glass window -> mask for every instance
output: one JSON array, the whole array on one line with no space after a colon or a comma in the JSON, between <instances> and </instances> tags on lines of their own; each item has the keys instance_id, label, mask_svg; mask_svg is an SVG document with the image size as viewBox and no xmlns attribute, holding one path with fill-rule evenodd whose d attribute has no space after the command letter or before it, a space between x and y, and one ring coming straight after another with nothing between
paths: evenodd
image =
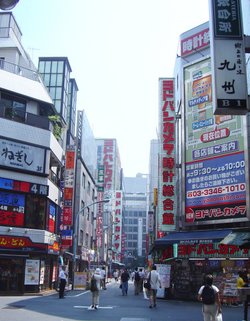
<instances>
[{"instance_id":1,"label":"glass window","mask_svg":"<svg viewBox=\"0 0 250 321\"><path fill-rule=\"evenodd\" d=\"M58 86L62 86L63 80L63 75L61 74L57 74L57 80L56 85Z\"/></svg>"},{"instance_id":2,"label":"glass window","mask_svg":"<svg viewBox=\"0 0 250 321\"><path fill-rule=\"evenodd\" d=\"M47 74L47 73L43 75L44 82L46 86L49 86L50 82L50 74Z\"/></svg>"},{"instance_id":3,"label":"glass window","mask_svg":"<svg viewBox=\"0 0 250 321\"><path fill-rule=\"evenodd\" d=\"M60 113L61 111L61 100L55 100L54 103L55 107L57 112Z\"/></svg>"},{"instance_id":4,"label":"glass window","mask_svg":"<svg viewBox=\"0 0 250 321\"><path fill-rule=\"evenodd\" d=\"M26 106L26 101L17 97L8 95L2 94L1 98L3 105L3 106L5 109L5 117L11 119L22 122L25 120Z\"/></svg>"},{"instance_id":5,"label":"glass window","mask_svg":"<svg viewBox=\"0 0 250 321\"><path fill-rule=\"evenodd\" d=\"M53 73L57 73L57 61L53 61L52 64L51 72Z\"/></svg>"},{"instance_id":6,"label":"glass window","mask_svg":"<svg viewBox=\"0 0 250 321\"><path fill-rule=\"evenodd\" d=\"M29 228L40 229L45 229L46 215L46 199L44 198L32 195L27 195L26 198L25 222L25 226Z\"/></svg>"},{"instance_id":7,"label":"glass window","mask_svg":"<svg viewBox=\"0 0 250 321\"><path fill-rule=\"evenodd\" d=\"M51 62L50 61L46 61L45 64L45 73L50 73L51 72L50 68L51 70Z\"/></svg>"},{"instance_id":8,"label":"glass window","mask_svg":"<svg viewBox=\"0 0 250 321\"><path fill-rule=\"evenodd\" d=\"M58 71L57 69L58 73L63 73L63 65L64 67L63 61L58 61Z\"/></svg>"},{"instance_id":9,"label":"glass window","mask_svg":"<svg viewBox=\"0 0 250 321\"><path fill-rule=\"evenodd\" d=\"M50 85L51 86L56 86L57 76L56 74L51 74Z\"/></svg>"},{"instance_id":10,"label":"glass window","mask_svg":"<svg viewBox=\"0 0 250 321\"><path fill-rule=\"evenodd\" d=\"M59 100L60 98L61 100L62 88L61 87L57 87L56 90L56 97L55 98Z\"/></svg>"},{"instance_id":11,"label":"glass window","mask_svg":"<svg viewBox=\"0 0 250 321\"><path fill-rule=\"evenodd\" d=\"M49 89L50 95L53 101L55 98L55 87L50 87Z\"/></svg>"},{"instance_id":12,"label":"glass window","mask_svg":"<svg viewBox=\"0 0 250 321\"><path fill-rule=\"evenodd\" d=\"M84 188L85 190L86 184L86 177L84 173L82 175L82 185Z\"/></svg>"},{"instance_id":13,"label":"glass window","mask_svg":"<svg viewBox=\"0 0 250 321\"><path fill-rule=\"evenodd\" d=\"M40 73L44 73L45 67L45 62L44 61L40 61L39 64L39 71Z\"/></svg>"}]
</instances>

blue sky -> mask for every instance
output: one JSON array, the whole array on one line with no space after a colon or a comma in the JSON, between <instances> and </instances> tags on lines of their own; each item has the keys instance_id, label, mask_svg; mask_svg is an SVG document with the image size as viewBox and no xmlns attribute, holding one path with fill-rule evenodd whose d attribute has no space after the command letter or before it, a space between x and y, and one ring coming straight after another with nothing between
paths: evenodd
<instances>
[{"instance_id":1,"label":"blue sky","mask_svg":"<svg viewBox=\"0 0 250 321\"><path fill-rule=\"evenodd\" d=\"M158 77L172 77L178 42L180 34L208 20L208 0L71 0L20 0L18 4L12 11L23 34L23 44L37 66L38 57L51 56L64 56L68 57L72 70L71 78L75 78L79 88L77 106L79 110L85 110L95 136L99 138L116 138L119 146L121 161L125 176L135 176L137 172L148 173L149 152L150 140L156 138L158 123Z\"/></svg>"}]
</instances>

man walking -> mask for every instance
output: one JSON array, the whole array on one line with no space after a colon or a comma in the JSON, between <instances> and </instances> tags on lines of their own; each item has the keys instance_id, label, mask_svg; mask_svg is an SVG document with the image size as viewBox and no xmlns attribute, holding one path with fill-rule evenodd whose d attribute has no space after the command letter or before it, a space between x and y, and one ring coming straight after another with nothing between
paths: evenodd
<instances>
[{"instance_id":1,"label":"man walking","mask_svg":"<svg viewBox=\"0 0 250 321\"><path fill-rule=\"evenodd\" d=\"M128 286L129 274L126 268L125 268L122 273L121 276L122 293L123 297L125 295L127 295L128 291Z\"/></svg>"},{"instance_id":2,"label":"man walking","mask_svg":"<svg viewBox=\"0 0 250 321\"><path fill-rule=\"evenodd\" d=\"M156 306L156 296L158 287L161 288L161 284L160 277L159 273L155 270L157 269L156 265L153 265L152 269L148 276L149 279L150 277L150 287L151 285L150 291L150 295L149 300L150 298L150 304L149 308L157 307Z\"/></svg>"},{"instance_id":3,"label":"man walking","mask_svg":"<svg viewBox=\"0 0 250 321\"><path fill-rule=\"evenodd\" d=\"M139 295L140 291L140 287L141 283L140 282L141 278L137 267L135 268L134 277L134 291L135 289L134 293L135 295Z\"/></svg>"},{"instance_id":4,"label":"man walking","mask_svg":"<svg viewBox=\"0 0 250 321\"><path fill-rule=\"evenodd\" d=\"M65 266L62 266L61 270L59 274L59 299L63 299L64 297L65 285L66 287L67 273L65 271Z\"/></svg>"}]
</instances>

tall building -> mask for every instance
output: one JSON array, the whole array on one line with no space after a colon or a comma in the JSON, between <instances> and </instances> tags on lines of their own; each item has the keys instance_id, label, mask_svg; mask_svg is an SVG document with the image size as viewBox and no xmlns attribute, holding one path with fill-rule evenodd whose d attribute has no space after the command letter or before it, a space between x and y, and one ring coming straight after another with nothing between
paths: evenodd
<instances>
[{"instance_id":1,"label":"tall building","mask_svg":"<svg viewBox=\"0 0 250 321\"><path fill-rule=\"evenodd\" d=\"M147 208L148 204L147 197L147 191L148 175L142 174L137 174L136 177L124 177L123 196L124 205L123 218L123 223L122 230L125 237L124 244L124 262L128 267L141 266L145 266L146 253L147 245Z\"/></svg>"},{"instance_id":2,"label":"tall building","mask_svg":"<svg viewBox=\"0 0 250 321\"><path fill-rule=\"evenodd\" d=\"M12 13L8 12L0 12L0 19L0 155L0 248L0 292L9 293L37 292L42 289L50 288L56 279L57 275L59 248L59 238L57 234L56 223L60 210L60 180L63 163L64 153L59 138L56 134L55 128L49 118L57 114L53 102L36 69L22 45L22 33Z\"/></svg>"}]
</instances>

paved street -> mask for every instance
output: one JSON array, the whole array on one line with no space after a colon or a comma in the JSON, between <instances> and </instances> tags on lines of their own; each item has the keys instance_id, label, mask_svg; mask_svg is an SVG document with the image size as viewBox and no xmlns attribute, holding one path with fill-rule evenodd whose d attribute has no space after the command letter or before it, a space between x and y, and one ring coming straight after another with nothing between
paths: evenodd
<instances>
[{"instance_id":1,"label":"paved street","mask_svg":"<svg viewBox=\"0 0 250 321\"><path fill-rule=\"evenodd\" d=\"M58 293L53 292L46 295L30 296L0 297L0 321L71 321L75 320L126 321L203 321L201 310L201 306L199 302L170 301L166 300L158 299L157 309L149 309L149 303L144 293L138 296L134 295L132 282L129 285L129 291L128 296L122 296L119 284L113 282L108 285L107 291L101 291L100 302L100 306L98 310L90 311L88 308L91 302L91 293L88 291L73 291L67 292L66 298L62 300L58 300ZM224 321L237 321L243 319L243 307L223 307Z\"/></svg>"}]
</instances>

